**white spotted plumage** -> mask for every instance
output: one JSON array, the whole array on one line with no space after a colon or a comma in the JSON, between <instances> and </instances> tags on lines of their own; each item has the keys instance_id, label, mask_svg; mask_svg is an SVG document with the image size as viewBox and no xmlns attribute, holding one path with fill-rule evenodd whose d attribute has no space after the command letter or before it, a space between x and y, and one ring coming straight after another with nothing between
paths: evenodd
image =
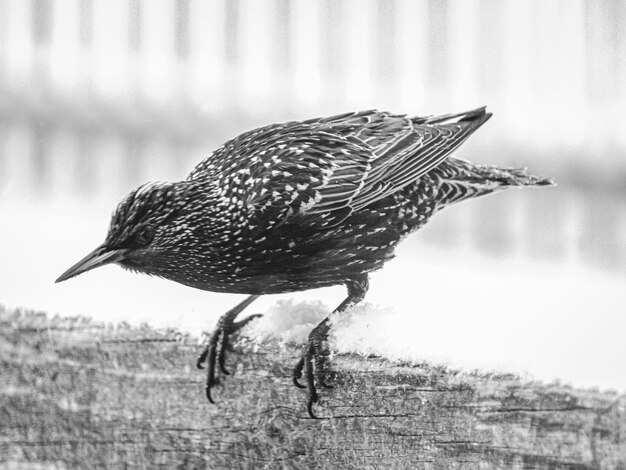
<instances>
[{"instance_id":1,"label":"white spotted plumage","mask_svg":"<svg viewBox=\"0 0 626 470\"><path fill-rule=\"evenodd\" d=\"M253 130L230 140L213 152L193 170L185 181L147 184L132 192L120 205L113 219L108 239L114 245L126 246L140 227L155 226L154 239L150 247L138 249L125 267L161 276L198 288L226 292L254 294L277 293L345 283L381 267L393 255L395 246L403 237L424 225L435 212L449 204L511 186L549 184L548 180L527 175L524 171L481 166L451 157L451 153L491 116L482 108L464 113L434 117L409 117L374 111L367 111L305 121L277 124Z\"/></svg>"}]
</instances>

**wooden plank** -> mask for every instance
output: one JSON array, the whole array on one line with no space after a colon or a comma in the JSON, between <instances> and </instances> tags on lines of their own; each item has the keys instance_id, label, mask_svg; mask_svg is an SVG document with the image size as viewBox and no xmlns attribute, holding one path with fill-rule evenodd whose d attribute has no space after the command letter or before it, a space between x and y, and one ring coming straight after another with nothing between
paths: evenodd
<instances>
[{"instance_id":1,"label":"wooden plank","mask_svg":"<svg viewBox=\"0 0 626 470\"><path fill-rule=\"evenodd\" d=\"M204 375L193 367L198 349L196 340L176 332L100 324L81 318L50 318L42 314L18 312L0 308L0 468L384 468L441 469L458 468L613 469L626 468L626 396L525 381L511 375L466 374L426 364L417 366L354 356L335 356L332 363L339 372L336 389L325 392L317 410L322 419L308 419L304 405L304 393L291 385L290 374L300 348L275 344L259 345L240 337L227 362L234 373L217 392L218 406L207 404L203 394Z\"/></svg>"}]
</instances>

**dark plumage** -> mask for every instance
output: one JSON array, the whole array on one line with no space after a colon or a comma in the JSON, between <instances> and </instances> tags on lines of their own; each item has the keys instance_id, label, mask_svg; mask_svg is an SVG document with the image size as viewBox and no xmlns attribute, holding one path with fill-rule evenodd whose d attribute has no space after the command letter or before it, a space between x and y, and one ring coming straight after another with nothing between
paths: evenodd
<instances>
[{"instance_id":1,"label":"dark plumage","mask_svg":"<svg viewBox=\"0 0 626 470\"><path fill-rule=\"evenodd\" d=\"M163 277L189 286L212 291L249 294L248 299L225 315L200 360L209 362L208 397L213 386L216 360L224 371L224 342L241 324L234 323L234 317L259 295L288 292L341 284L347 285L349 296L336 311L362 300L367 289L367 275L393 257L395 246L406 235L424 225L434 213L447 205L509 187L551 185L553 181L529 175L523 170L476 165L449 155L492 115L481 108L469 112L435 117L406 117L373 110L305 121L270 125L243 134L223 144L196 167L185 181L146 184L131 192L118 206L104 244L61 276L60 281L106 263L115 262L126 268ZM297 384L304 368L309 394L309 413L317 397L315 381L323 386L321 345L329 329L326 319L313 331L304 355L293 374Z\"/></svg>"}]
</instances>

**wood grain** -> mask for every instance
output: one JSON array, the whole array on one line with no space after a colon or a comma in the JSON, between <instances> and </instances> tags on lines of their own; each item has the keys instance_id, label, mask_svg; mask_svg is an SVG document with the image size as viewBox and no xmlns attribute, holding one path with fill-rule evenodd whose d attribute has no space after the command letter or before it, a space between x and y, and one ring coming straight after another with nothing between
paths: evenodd
<instances>
[{"instance_id":1,"label":"wood grain","mask_svg":"<svg viewBox=\"0 0 626 470\"><path fill-rule=\"evenodd\" d=\"M204 374L194 367L198 347L197 340L176 332L100 324L81 318L50 318L43 314L11 311L0 307L0 468L126 468L141 469L164 468L269 469L284 468L497 469L626 469L626 397L617 394L525 382L512 375L467 374L425 364L417 366L354 356L334 356L333 365L340 373L335 390L325 391L317 410L322 419L308 419L304 393L291 385L291 368L298 356L299 348L274 344L258 345L240 337L227 361L234 373L217 389L218 406L209 405L203 395Z\"/></svg>"}]
</instances>

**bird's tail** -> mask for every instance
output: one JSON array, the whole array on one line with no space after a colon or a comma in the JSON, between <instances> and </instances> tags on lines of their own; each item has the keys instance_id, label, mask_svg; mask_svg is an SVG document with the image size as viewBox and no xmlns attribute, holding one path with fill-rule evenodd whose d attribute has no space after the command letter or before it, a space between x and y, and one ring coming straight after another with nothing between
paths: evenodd
<instances>
[{"instance_id":1,"label":"bird's tail","mask_svg":"<svg viewBox=\"0 0 626 470\"><path fill-rule=\"evenodd\" d=\"M552 178L546 178L529 174L527 168L501 168L493 166L472 165L454 176L441 180L441 188L444 192L441 202L446 205L481 196L512 187L541 186L549 186L557 184Z\"/></svg>"}]
</instances>

